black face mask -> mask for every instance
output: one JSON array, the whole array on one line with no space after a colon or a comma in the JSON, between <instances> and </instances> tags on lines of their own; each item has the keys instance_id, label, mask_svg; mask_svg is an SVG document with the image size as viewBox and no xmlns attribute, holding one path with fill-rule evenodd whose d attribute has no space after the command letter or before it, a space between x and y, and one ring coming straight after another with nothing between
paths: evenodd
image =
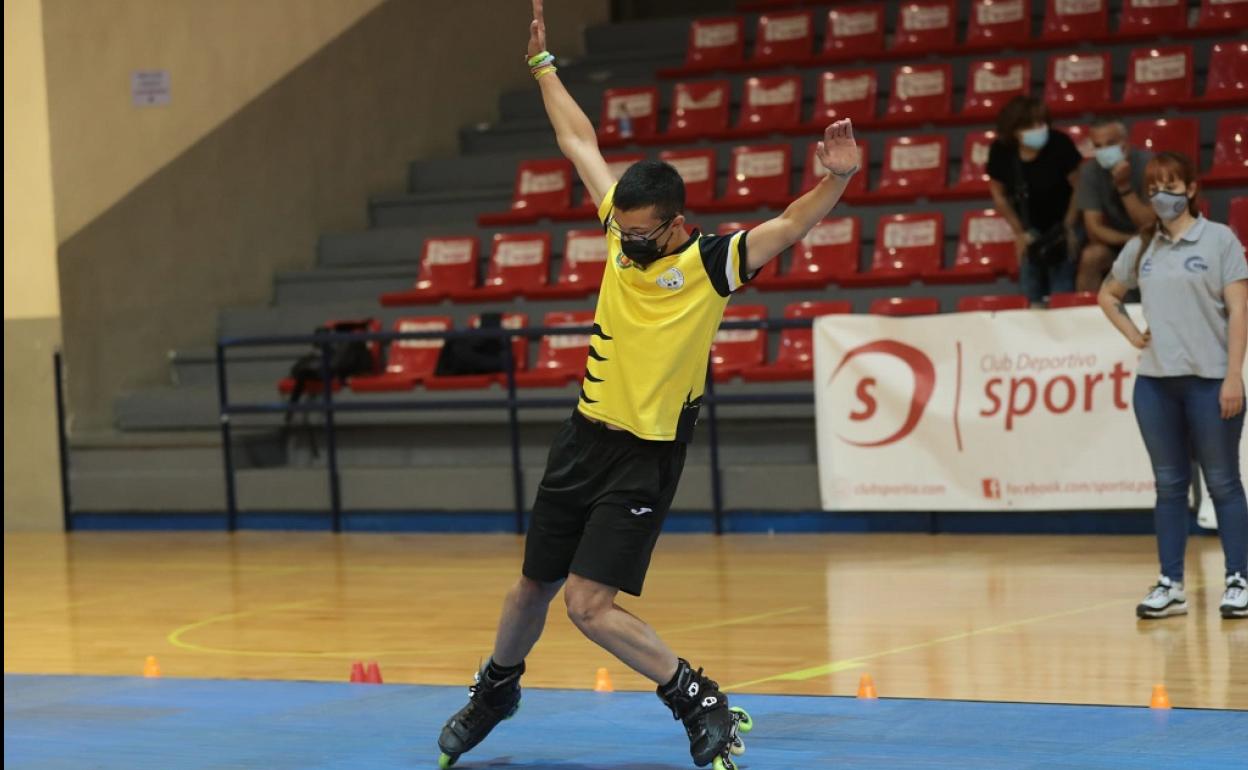
<instances>
[{"instance_id":1,"label":"black face mask","mask_svg":"<svg viewBox=\"0 0 1248 770\"><path fill-rule=\"evenodd\" d=\"M621 239L621 248L624 254L628 259L644 268L663 257L663 249L658 239L654 238L641 238L637 239ZM670 225L670 221L660 226L660 231L665 230Z\"/></svg>"}]
</instances>

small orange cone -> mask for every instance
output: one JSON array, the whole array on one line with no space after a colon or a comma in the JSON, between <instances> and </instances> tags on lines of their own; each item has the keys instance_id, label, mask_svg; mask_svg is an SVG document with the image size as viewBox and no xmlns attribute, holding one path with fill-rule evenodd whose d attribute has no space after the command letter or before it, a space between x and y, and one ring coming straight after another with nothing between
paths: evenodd
<instances>
[{"instance_id":1,"label":"small orange cone","mask_svg":"<svg viewBox=\"0 0 1248 770\"><path fill-rule=\"evenodd\" d=\"M364 666L362 662L355 662L352 664L349 681L352 683L363 683L367 682Z\"/></svg>"},{"instance_id":2,"label":"small orange cone","mask_svg":"<svg viewBox=\"0 0 1248 770\"><path fill-rule=\"evenodd\" d=\"M614 688L607 668L601 666L597 671L594 689L595 692L614 692Z\"/></svg>"},{"instance_id":3,"label":"small orange cone","mask_svg":"<svg viewBox=\"0 0 1248 770\"><path fill-rule=\"evenodd\" d=\"M159 664L155 656L147 656L143 671L143 676L146 678L161 678L161 672Z\"/></svg>"},{"instance_id":4,"label":"small orange cone","mask_svg":"<svg viewBox=\"0 0 1248 770\"><path fill-rule=\"evenodd\" d=\"M858 699L877 699L878 695L872 677L865 673L861 676L857 694Z\"/></svg>"},{"instance_id":5,"label":"small orange cone","mask_svg":"<svg viewBox=\"0 0 1248 770\"><path fill-rule=\"evenodd\" d=\"M1164 684L1156 684L1153 689L1152 696L1150 702L1150 708L1157 709L1171 709L1172 707L1170 699Z\"/></svg>"},{"instance_id":6,"label":"small orange cone","mask_svg":"<svg viewBox=\"0 0 1248 770\"><path fill-rule=\"evenodd\" d=\"M366 669L364 681L365 683L374 684L382 684L383 682L380 670L378 665L375 661L369 663Z\"/></svg>"}]
</instances>

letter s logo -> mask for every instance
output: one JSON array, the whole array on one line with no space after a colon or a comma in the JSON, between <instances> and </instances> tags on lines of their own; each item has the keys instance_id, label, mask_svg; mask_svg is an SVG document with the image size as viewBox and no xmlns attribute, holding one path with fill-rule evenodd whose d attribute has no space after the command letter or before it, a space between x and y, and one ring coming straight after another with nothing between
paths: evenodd
<instances>
[{"instance_id":1,"label":"letter s logo","mask_svg":"<svg viewBox=\"0 0 1248 770\"><path fill-rule=\"evenodd\" d=\"M879 340L858 347L848 351L829 379L829 385L852 359L867 354L880 354L891 355L906 364L913 373L915 385L904 422L894 433L881 439L872 441L857 441L841 437L848 444L863 447L877 447L897 442L904 438L916 428L934 391L935 383L935 371L933 363L924 353L916 348L894 340ZM861 408L850 413L850 419L856 421L866 421L876 413L878 405L873 390L876 384L876 378L864 377L854 392L861 403Z\"/></svg>"}]
</instances>

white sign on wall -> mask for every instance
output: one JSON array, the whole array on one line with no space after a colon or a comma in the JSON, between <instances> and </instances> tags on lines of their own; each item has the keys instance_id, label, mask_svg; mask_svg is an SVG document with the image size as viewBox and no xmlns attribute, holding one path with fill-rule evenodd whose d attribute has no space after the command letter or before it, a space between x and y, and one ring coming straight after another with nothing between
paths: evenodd
<instances>
[{"instance_id":1,"label":"white sign on wall","mask_svg":"<svg viewBox=\"0 0 1248 770\"><path fill-rule=\"evenodd\" d=\"M145 70L132 72L131 83L132 104L136 107L163 106L170 104L171 96L170 74L168 70Z\"/></svg>"}]
</instances>

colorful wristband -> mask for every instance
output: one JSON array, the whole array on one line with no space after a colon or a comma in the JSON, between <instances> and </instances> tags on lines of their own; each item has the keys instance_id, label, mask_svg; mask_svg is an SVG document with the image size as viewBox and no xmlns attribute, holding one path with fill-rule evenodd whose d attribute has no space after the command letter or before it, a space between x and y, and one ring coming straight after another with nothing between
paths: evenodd
<instances>
[{"instance_id":1,"label":"colorful wristband","mask_svg":"<svg viewBox=\"0 0 1248 770\"><path fill-rule=\"evenodd\" d=\"M540 78L545 75L553 73L557 71L557 67L550 65L537 70L533 73L535 80Z\"/></svg>"},{"instance_id":2,"label":"colorful wristband","mask_svg":"<svg viewBox=\"0 0 1248 770\"><path fill-rule=\"evenodd\" d=\"M542 51L528 59L528 63L530 67L535 67L544 60L548 58L552 60L554 59L553 55L548 51Z\"/></svg>"}]
</instances>

